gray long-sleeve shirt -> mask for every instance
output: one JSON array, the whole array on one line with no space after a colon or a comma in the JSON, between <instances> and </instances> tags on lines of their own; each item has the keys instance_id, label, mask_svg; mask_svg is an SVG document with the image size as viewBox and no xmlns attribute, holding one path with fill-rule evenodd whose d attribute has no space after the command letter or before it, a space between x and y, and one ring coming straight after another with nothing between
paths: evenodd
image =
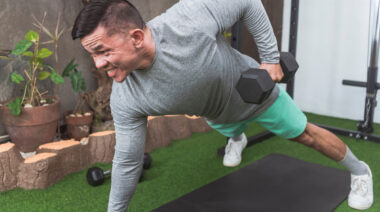
<instances>
[{"instance_id":1,"label":"gray long-sleeve shirt","mask_svg":"<svg viewBox=\"0 0 380 212\"><path fill-rule=\"evenodd\" d=\"M253 59L234 50L224 39L223 32L241 19L253 36L258 47L261 63L278 63L279 57L276 40L264 8L259 0L183 0L176 4L161 15L147 23L151 30L155 46L156 53L153 63L146 69L133 71L122 83L113 83L111 98L111 108L115 126L116 136L115 154L113 161L111 190L109 200L108 211L125 211L138 183L138 176L142 168L143 154L146 137L147 123L147 116L174 114L184 114L202 116L212 123L233 123L251 118L259 114L269 107L276 99L280 90L276 87L268 99L260 105L248 104L243 101L235 88L241 73L250 68L258 68L259 64Z\"/></svg>"}]
</instances>

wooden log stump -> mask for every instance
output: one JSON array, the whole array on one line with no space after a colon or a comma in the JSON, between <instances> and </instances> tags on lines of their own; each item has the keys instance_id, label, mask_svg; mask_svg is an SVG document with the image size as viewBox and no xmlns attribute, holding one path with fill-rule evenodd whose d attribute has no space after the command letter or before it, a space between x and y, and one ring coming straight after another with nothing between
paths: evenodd
<instances>
[{"instance_id":1,"label":"wooden log stump","mask_svg":"<svg viewBox=\"0 0 380 212\"><path fill-rule=\"evenodd\" d=\"M24 160L24 162L20 164L19 168L18 179L18 187L26 189L37 189L46 188L54 184L63 178L64 174L62 173L62 169L60 161L59 161L56 153L41 153L30 157Z\"/></svg>"},{"instance_id":2,"label":"wooden log stump","mask_svg":"<svg viewBox=\"0 0 380 212\"><path fill-rule=\"evenodd\" d=\"M22 163L23 159L15 146L15 144L8 142L9 143L1 144L0 147L0 192L3 191L13 189L17 187L17 175L19 164Z\"/></svg>"},{"instance_id":3,"label":"wooden log stump","mask_svg":"<svg viewBox=\"0 0 380 212\"><path fill-rule=\"evenodd\" d=\"M45 188L56 183L68 174L84 169L90 165L98 162L103 163L108 163L112 162L116 140L114 131L104 131L91 134L88 138L83 138L80 142L73 140L68 140L48 143L40 146L36 151L39 153L24 160L13 143L0 144L0 180L0 191L10 190L18 187L26 189L36 189ZM146 139L145 152L151 152L153 149L168 146L174 140L182 139L190 137L193 132L207 132L211 129L204 119L196 116L169 115L167 116L152 116L148 117L147 135Z\"/></svg>"},{"instance_id":4,"label":"wooden log stump","mask_svg":"<svg viewBox=\"0 0 380 212\"><path fill-rule=\"evenodd\" d=\"M164 115L167 124L168 132L170 136L171 139L176 140L183 139L191 137L192 134L191 127L187 118L183 115L166 115L165 117Z\"/></svg>"},{"instance_id":5,"label":"wooden log stump","mask_svg":"<svg viewBox=\"0 0 380 212\"><path fill-rule=\"evenodd\" d=\"M88 140L89 142L89 137L84 137L86 138L82 138L80 142L80 165L81 169L87 168L88 166L92 165L92 161L91 157L90 146Z\"/></svg>"},{"instance_id":6,"label":"wooden log stump","mask_svg":"<svg viewBox=\"0 0 380 212\"><path fill-rule=\"evenodd\" d=\"M71 140L64 140L56 142L47 143L40 146L37 150L38 153L48 152L57 154L59 162L61 163L63 177L71 173L76 172L81 170L80 161L80 152L81 148L79 142L73 139Z\"/></svg>"},{"instance_id":7,"label":"wooden log stump","mask_svg":"<svg viewBox=\"0 0 380 212\"><path fill-rule=\"evenodd\" d=\"M116 143L115 132L113 131L102 131L104 132L99 132L91 134L90 133L88 144L91 157L91 164L98 162L103 163L111 163L114 155L114 148Z\"/></svg>"},{"instance_id":8,"label":"wooden log stump","mask_svg":"<svg viewBox=\"0 0 380 212\"><path fill-rule=\"evenodd\" d=\"M186 115L186 119L187 118L189 122L191 127L191 131L194 132L207 132L213 129L207 124L207 123L204 118L197 116L190 116Z\"/></svg>"},{"instance_id":9,"label":"wooden log stump","mask_svg":"<svg viewBox=\"0 0 380 212\"><path fill-rule=\"evenodd\" d=\"M148 153L152 151L154 149L163 147L167 146L171 144L171 140L167 125L166 120L164 116L149 116L148 118L147 131L145 148L144 152Z\"/></svg>"}]
</instances>

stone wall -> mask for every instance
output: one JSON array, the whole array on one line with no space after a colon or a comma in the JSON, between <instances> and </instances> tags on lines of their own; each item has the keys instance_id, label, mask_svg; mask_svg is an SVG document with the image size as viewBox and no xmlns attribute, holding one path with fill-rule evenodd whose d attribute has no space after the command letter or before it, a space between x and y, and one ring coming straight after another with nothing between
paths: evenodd
<instances>
[{"instance_id":1,"label":"stone wall","mask_svg":"<svg viewBox=\"0 0 380 212\"><path fill-rule=\"evenodd\" d=\"M10 190L15 188L34 189L46 188L56 183L68 174L82 170L95 163L109 163L113 160L115 141L115 135L114 131L104 131L91 134L87 138L83 138L81 141L69 140L65 140L43 144L37 150L37 154L23 160L16 146L12 143L0 144L0 191ZM211 129L203 118L185 116L174 115L170 116L149 117L145 150L146 154L150 152L154 149L170 145L172 141L189 137L195 132L207 132Z\"/></svg>"}]
</instances>

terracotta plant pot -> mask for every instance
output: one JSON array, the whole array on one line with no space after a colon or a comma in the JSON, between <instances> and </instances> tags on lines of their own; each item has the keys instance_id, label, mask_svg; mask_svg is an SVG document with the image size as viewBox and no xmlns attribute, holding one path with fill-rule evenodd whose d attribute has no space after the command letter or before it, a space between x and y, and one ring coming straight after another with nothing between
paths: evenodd
<instances>
[{"instance_id":1,"label":"terracotta plant pot","mask_svg":"<svg viewBox=\"0 0 380 212\"><path fill-rule=\"evenodd\" d=\"M83 114L90 113L90 115L82 115L81 117L75 116L70 116L72 112L68 112L65 116L65 122L67 126L67 132L69 137L79 141L81 138L89 136L91 124L93 119L93 112L86 112Z\"/></svg>"},{"instance_id":2,"label":"terracotta plant pot","mask_svg":"<svg viewBox=\"0 0 380 212\"><path fill-rule=\"evenodd\" d=\"M2 122L6 129L9 135L11 140L21 152L32 152L36 150L40 145L45 143L52 142L56 134L56 130L58 122L60 115L60 102L55 99L53 103L45 106L41 106L29 108L22 108L19 116L12 115L8 107L4 106L0 107L0 111Z\"/></svg>"}]
</instances>

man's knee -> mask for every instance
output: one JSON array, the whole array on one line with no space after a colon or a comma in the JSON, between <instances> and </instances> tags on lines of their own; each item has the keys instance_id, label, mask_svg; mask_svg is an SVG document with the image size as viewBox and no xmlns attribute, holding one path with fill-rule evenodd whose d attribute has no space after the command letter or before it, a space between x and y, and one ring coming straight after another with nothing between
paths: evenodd
<instances>
[{"instance_id":1,"label":"man's knee","mask_svg":"<svg viewBox=\"0 0 380 212\"><path fill-rule=\"evenodd\" d=\"M316 140L313 138L312 133L312 125L308 123L307 123L306 127L303 133L302 133L298 136L290 140L298 142L310 147L315 147Z\"/></svg>"}]
</instances>

